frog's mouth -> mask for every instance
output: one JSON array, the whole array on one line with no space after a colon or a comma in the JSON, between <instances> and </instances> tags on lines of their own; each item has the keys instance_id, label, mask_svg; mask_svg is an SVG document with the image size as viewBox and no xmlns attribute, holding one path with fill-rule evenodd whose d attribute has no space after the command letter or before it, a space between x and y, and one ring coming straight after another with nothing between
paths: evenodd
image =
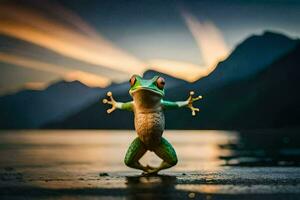
<instances>
[{"instance_id":1,"label":"frog's mouth","mask_svg":"<svg viewBox=\"0 0 300 200\"><path fill-rule=\"evenodd\" d=\"M139 91L148 91L154 94L156 94L162 97L163 96L164 96L163 90L162 92L146 87L138 87L133 90L130 90L129 93L131 96L135 93Z\"/></svg>"}]
</instances>

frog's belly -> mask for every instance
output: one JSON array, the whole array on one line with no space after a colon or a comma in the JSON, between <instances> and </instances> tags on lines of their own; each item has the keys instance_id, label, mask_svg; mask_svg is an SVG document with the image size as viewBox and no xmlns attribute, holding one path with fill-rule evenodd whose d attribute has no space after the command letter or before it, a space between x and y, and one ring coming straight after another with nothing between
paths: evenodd
<instances>
[{"instance_id":1,"label":"frog's belly","mask_svg":"<svg viewBox=\"0 0 300 200\"><path fill-rule=\"evenodd\" d=\"M160 112L146 113L135 113L135 128L139 137L145 145L147 149L151 150L160 144L162 135L164 130L165 122L164 116L163 112L159 111Z\"/></svg>"}]
</instances>

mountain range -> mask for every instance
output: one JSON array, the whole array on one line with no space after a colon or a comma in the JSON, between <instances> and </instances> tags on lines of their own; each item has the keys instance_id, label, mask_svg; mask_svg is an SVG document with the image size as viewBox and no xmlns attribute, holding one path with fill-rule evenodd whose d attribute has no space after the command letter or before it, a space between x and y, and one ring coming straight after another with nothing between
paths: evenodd
<instances>
[{"instance_id":1,"label":"mountain range","mask_svg":"<svg viewBox=\"0 0 300 200\"><path fill-rule=\"evenodd\" d=\"M186 109L166 111L166 128L171 129L245 129L297 127L299 115L297 104L299 100L299 79L300 48L298 39L292 39L280 34L267 31L261 35L254 35L241 42L224 61L220 62L211 74L193 83L189 83L162 73L151 71L144 72L144 77L151 78L158 73L166 79L166 99L173 100L182 100L186 99L190 90L194 90L196 94L202 94L204 99L194 104L202 110L196 117L192 117L190 111ZM37 91L25 90L18 93L0 97L0 128L45 128L92 129L96 128L105 129L133 129L133 114L125 111L116 111L109 115L105 112L108 106L101 103L100 99L105 97L106 91L112 91L116 99L120 101L128 101L132 98L128 95L129 83L113 84L107 88L90 88L78 82L69 82L60 81L52 85L43 91Z\"/></svg>"}]
</instances>

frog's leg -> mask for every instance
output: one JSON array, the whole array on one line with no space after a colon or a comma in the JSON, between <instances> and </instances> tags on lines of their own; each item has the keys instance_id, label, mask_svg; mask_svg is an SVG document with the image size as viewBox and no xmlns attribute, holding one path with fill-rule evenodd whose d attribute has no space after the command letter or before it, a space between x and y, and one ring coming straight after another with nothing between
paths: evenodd
<instances>
[{"instance_id":1,"label":"frog's leg","mask_svg":"<svg viewBox=\"0 0 300 200\"><path fill-rule=\"evenodd\" d=\"M148 170L148 173L156 173L160 171L161 170L169 168L176 165L178 161L176 153L174 149L170 143L164 138L162 136L161 144L157 147L154 150L155 154L161 158L163 160L159 167L156 168L151 170Z\"/></svg>"},{"instance_id":2,"label":"frog's leg","mask_svg":"<svg viewBox=\"0 0 300 200\"><path fill-rule=\"evenodd\" d=\"M135 169L139 169L145 171L149 168L142 165L141 165L139 161L141 157L145 154L147 150L141 140L137 137L131 144L127 151L124 161L124 162L127 166Z\"/></svg>"}]
</instances>

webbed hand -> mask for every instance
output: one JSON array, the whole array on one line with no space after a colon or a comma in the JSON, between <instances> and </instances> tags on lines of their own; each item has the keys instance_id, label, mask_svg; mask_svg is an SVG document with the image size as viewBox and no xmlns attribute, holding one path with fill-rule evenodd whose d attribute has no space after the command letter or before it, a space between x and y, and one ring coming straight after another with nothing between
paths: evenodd
<instances>
[{"instance_id":1,"label":"webbed hand","mask_svg":"<svg viewBox=\"0 0 300 200\"><path fill-rule=\"evenodd\" d=\"M117 107L117 103L114 99L112 95L112 92L108 91L110 92L107 92L107 97L108 95L109 101L108 99L104 99L101 101L105 104L111 104L112 106L111 108L107 110L107 113L110 113L114 111Z\"/></svg>"},{"instance_id":2,"label":"webbed hand","mask_svg":"<svg viewBox=\"0 0 300 200\"><path fill-rule=\"evenodd\" d=\"M188 102L188 103L187 107L191 109L192 113L193 117L194 116L196 115L196 111L198 112L200 111L199 108L197 108L193 107L193 102L198 100L203 98L201 97L203 96L193 97L194 93L194 91L190 91L190 92L189 96L190 95L187 100Z\"/></svg>"}]
</instances>

